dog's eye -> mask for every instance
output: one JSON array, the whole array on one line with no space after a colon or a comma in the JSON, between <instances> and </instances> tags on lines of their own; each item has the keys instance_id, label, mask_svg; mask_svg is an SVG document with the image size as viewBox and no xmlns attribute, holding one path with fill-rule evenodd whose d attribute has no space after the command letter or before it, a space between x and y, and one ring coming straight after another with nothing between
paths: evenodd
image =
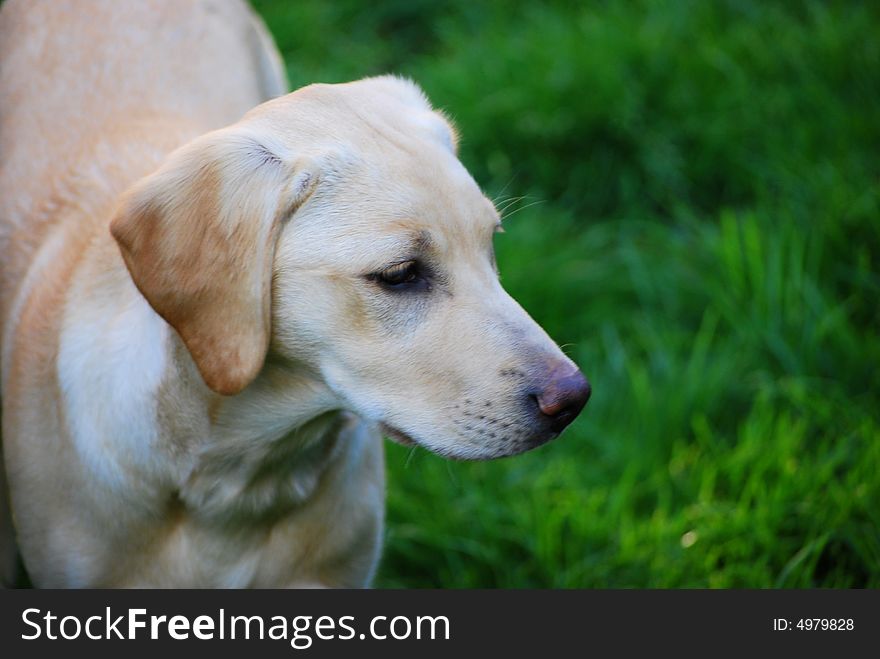
<instances>
[{"instance_id":1,"label":"dog's eye","mask_svg":"<svg viewBox=\"0 0 880 659\"><path fill-rule=\"evenodd\" d=\"M415 259L390 266L378 272L368 275L368 278L376 282L387 290L404 291L424 290L428 288L427 280L423 269Z\"/></svg>"},{"instance_id":2,"label":"dog's eye","mask_svg":"<svg viewBox=\"0 0 880 659\"><path fill-rule=\"evenodd\" d=\"M402 287L415 282L419 279L419 270L417 262L413 260L397 264L389 267L377 273L376 277L379 282L386 286L395 288Z\"/></svg>"}]
</instances>

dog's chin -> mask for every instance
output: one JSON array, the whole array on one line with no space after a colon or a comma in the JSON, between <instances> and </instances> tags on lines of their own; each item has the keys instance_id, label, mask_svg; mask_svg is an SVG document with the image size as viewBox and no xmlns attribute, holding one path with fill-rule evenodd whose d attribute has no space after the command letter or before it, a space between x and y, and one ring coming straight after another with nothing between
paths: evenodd
<instances>
[{"instance_id":1,"label":"dog's chin","mask_svg":"<svg viewBox=\"0 0 880 659\"><path fill-rule=\"evenodd\" d=\"M427 443L421 442L399 429L384 422L380 422L379 426L383 436L400 445L409 447L419 446L430 452L447 459L459 461L480 461L491 460L518 455L528 451L555 437L555 435L536 441L508 446L501 446L477 448L472 446L452 447L445 446L441 447Z\"/></svg>"},{"instance_id":2,"label":"dog's chin","mask_svg":"<svg viewBox=\"0 0 880 659\"><path fill-rule=\"evenodd\" d=\"M389 439L403 446L410 447L419 445L419 443L410 436L396 428L384 422L379 422L380 429L383 435Z\"/></svg>"}]
</instances>

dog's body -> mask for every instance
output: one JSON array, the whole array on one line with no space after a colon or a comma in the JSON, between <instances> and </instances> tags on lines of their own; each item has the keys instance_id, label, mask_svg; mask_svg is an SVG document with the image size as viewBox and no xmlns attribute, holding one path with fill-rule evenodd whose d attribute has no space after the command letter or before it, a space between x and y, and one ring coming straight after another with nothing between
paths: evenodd
<instances>
[{"instance_id":1,"label":"dog's body","mask_svg":"<svg viewBox=\"0 0 880 659\"><path fill-rule=\"evenodd\" d=\"M381 432L456 457L491 457L521 452L556 435L585 403L589 388L576 369L498 285L491 259L491 236L498 218L454 156L454 134L410 83L384 77L341 86L313 86L246 112L285 90L280 60L258 19L236 2L43 3L7 0L0 15L0 311L4 456L19 548L34 584L45 586L363 586L371 579L379 552L385 501ZM9 512L0 499L0 548L8 581L15 549Z\"/></svg>"}]
</instances>

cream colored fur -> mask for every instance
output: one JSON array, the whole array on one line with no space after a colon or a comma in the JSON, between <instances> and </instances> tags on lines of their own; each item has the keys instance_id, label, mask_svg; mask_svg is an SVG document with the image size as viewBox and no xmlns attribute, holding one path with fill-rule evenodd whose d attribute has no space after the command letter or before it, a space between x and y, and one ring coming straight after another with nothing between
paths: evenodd
<instances>
[{"instance_id":1,"label":"cream colored fur","mask_svg":"<svg viewBox=\"0 0 880 659\"><path fill-rule=\"evenodd\" d=\"M270 101L286 88L277 54L259 21L243 3L224 1L77 2L7 0L0 11L0 324L2 328L2 440L18 546L34 584L52 587L114 586L363 586L369 584L380 551L385 489L380 428L393 437L456 458L490 458L529 449L529 418L522 410L522 381L534 363L570 361L500 286L490 249L499 216L455 156L456 135L413 83L388 76L339 85L314 85ZM384 291L374 275L413 258L432 262L431 290L416 294ZM10 580L13 547L9 512L0 500L0 566Z\"/></svg>"}]
</instances>

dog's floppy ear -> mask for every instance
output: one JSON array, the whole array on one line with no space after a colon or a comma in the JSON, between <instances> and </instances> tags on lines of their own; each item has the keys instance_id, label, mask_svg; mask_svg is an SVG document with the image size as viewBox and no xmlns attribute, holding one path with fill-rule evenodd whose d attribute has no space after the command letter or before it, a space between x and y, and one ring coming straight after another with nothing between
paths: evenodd
<instances>
[{"instance_id":1,"label":"dog's floppy ear","mask_svg":"<svg viewBox=\"0 0 880 659\"><path fill-rule=\"evenodd\" d=\"M110 226L134 283L157 313L177 330L209 388L225 395L238 393L254 379L264 362L269 343L272 265L281 221L303 203L315 186L316 175L269 145L255 132L238 126L206 134L176 151L157 172L140 181L126 196Z\"/></svg>"}]
</instances>

